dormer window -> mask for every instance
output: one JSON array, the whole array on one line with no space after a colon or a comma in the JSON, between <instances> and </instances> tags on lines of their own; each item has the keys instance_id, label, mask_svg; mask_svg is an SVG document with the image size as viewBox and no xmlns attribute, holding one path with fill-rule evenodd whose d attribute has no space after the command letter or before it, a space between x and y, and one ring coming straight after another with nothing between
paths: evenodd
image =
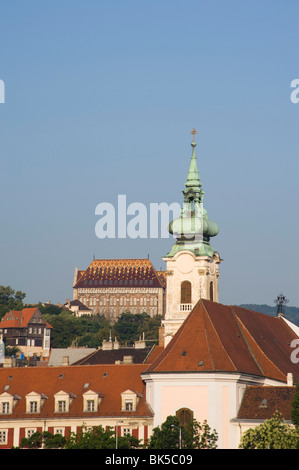
<instances>
[{"instance_id":1,"label":"dormer window","mask_svg":"<svg viewBox=\"0 0 299 470\"><path fill-rule=\"evenodd\" d=\"M30 393L26 395L26 413L39 413L41 410L47 397L43 394L40 394L33 391L33 392Z\"/></svg>"},{"instance_id":2,"label":"dormer window","mask_svg":"<svg viewBox=\"0 0 299 470\"><path fill-rule=\"evenodd\" d=\"M121 410L124 411L136 411L137 406L139 401L139 399L141 396L138 392L134 392L130 390L127 390L121 394Z\"/></svg>"},{"instance_id":3,"label":"dormer window","mask_svg":"<svg viewBox=\"0 0 299 470\"><path fill-rule=\"evenodd\" d=\"M54 405L54 411L57 413L64 413L69 412L69 410L73 401L76 396L75 394L64 392L66 391L61 390L54 395L55 404Z\"/></svg>"},{"instance_id":4,"label":"dormer window","mask_svg":"<svg viewBox=\"0 0 299 470\"><path fill-rule=\"evenodd\" d=\"M92 391L93 390L89 390L83 394L83 411L86 412L97 412L100 404L103 397L100 393Z\"/></svg>"},{"instance_id":5,"label":"dormer window","mask_svg":"<svg viewBox=\"0 0 299 470\"><path fill-rule=\"evenodd\" d=\"M16 404L20 398L18 395L12 395L6 392L5 392L0 395L0 414L11 414Z\"/></svg>"}]
</instances>

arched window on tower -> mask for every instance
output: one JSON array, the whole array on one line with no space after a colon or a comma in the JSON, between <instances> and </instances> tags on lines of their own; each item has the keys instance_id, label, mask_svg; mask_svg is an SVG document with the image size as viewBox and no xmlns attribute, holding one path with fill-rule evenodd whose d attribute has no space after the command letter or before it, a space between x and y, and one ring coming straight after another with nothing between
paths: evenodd
<instances>
[{"instance_id":1,"label":"arched window on tower","mask_svg":"<svg viewBox=\"0 0 299 470\"><path fill-rule=\"evenodd\" d=\"M181 284L181 304L190 304L192 303L191 296L191 282L187 281L183 281Z\"/></svg>"},{"instance_id":2,"label":"arched window on tower","mask_svg":"<svg viewBox=\"0 0 299 470\"><path fill-rule=\"evenodd\" d=\"M210 300L213 301L213 283L211 280L210 285Z\"/></svg>"}]
</instances>

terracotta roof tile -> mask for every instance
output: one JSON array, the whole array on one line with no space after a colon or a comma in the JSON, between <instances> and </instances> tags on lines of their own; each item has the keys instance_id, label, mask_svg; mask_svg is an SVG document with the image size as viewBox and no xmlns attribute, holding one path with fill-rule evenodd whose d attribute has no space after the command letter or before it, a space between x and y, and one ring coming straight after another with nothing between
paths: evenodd
<instances>
[{"instance_id":1,"label":"terracotta roof tile","mask_svg":"<svg viewBox=\"0 0 299 470\"><path fill-rule=\"evenodd\" d=\"M5 315L0 323L0 328L25 328L28 324L32 318L32 317L38 309L39 308L33 307L31 308L24 308L23 310L19 311L11 310L5 314ZM46 322L48 328L52 328L52 326Z\"/></svg>"},{"instance_id":2,"label":"terracotta roof tile","mask_svg":"<svg viewBox=\"0 0 299 470\"><path fill-rule=\"evenodd\" d=\"M219 371L247 373L260 376L270 377L277 380L286 381L287 373L292 372L295 380L299 381L299 365L291 362L290 357L291 353L290 344L297 336L281 318L272 317L256 312L220 304L205 300L200 300L194 308L163 352L153 361L146 372L181 371Z\"/></svg>"},{"instance_id":3,"label":"terracotta roof tile","mask_svg":"<svg viewBox=\"0 0 299 470\"><path fill-rule=\"evenodd\" d=\"M61 415L71 417L80 417L96 415L101 416L152 416L152 412L147 404L145 397L145 386L140 375L148 366L131 364L124 365L67 366L63 367L27 368L0 368L0 394L4 392L4 387L9 386L7 392L13 395L18 395L22 398L18 402L10 419L27 418L25 395L33 391L40 394L45 394L47 398L39 416L43 418L54 416L54 395L62 390L75 396L69 412ZM88 390L100 393L104 397L97 412L91 413L82 411L83 407L83 401L82 394ZM136 411L121 411L121 393L129 389L141 395ZM5 420L9 419L5 414Z\"/></svg>"},{"instance_id":4,"label":"terracotta roof tile","mask_svg":"<svg viewBox=\"0 0 299 470\"><path fill-rule=\"evenodd\" d=\"M278 411L285 420L291 420L292 401L295 394L296 387L282 386L283 387L271 386L248 386L245 391L243 397L236 420L263 420L272 418L275 412Z\"/></svg>"}]
</instances>

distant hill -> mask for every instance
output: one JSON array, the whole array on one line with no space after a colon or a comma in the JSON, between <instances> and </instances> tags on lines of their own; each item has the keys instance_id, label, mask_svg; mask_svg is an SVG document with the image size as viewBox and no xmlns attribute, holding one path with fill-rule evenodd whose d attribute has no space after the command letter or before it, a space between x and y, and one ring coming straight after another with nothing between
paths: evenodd
<instances>
[{"instance_id":1,"label":"distant hill","mask_svg":"<svg viewBox=\"0 0 299 470\"><path fill-rule=\"evenodd\" d=\"M262 305L258 304L242 304L239 306L250 310L251 310L270 315L275 316L277 315L277 307L275 306L271 306L263 304ZM299 326L299 308L290 306L291 307L285 306L284 308L284 312L285 318L293 323L298 326Z\"/></svg>"}]
</instances>

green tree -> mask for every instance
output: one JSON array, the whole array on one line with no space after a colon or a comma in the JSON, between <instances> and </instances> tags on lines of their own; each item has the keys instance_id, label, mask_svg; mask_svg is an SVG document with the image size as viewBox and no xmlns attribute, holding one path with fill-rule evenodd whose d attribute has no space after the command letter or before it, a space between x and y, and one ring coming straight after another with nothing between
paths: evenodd
<instances>
[{"instance_id":1,"label":"green tree","mask_svg":"<svg viewBox=\"0 0 299 470\"><path fill-rule=\"evenodd\" d=\"M43 443L43 447L46 449L53 449L64 448L66 443L66 438L62 435L58 433L59 434L53 434L47 431L46 431L42 433Z\"/></svg>"},{"instance_id":2,"label":"green tree","mask_svg":"<svg viewBox=\"0 0 299 470\"><path fill-rule=\"evenodd\" d=\"M41 301L38 305L38 308L42 314L43 315L47 314L50 315L57 315L61 314L64 310L67 310L63 307L60 307L56 305L50 304L42 304Z\"/></svg>"},{"instance_id":3,"label":"green tree","mask_svg":"<svg viewBox=\"0 0 299 470\"><path fill-rule=\"evenodd\" d=\"M180 437L180 430L179 426L180 422L175 416L168 416L166 420L161 425L154 428L151 436L148 443L148 449L176 449L179 447Z\"/></svg>"},{"instance_id":4,"label":"green tree","mask_svg":"<svg viewBox=\"0 0 299 470\"><path fill-rule=\"evenodd\" d=\"M33 433L30 437L21 439L20 447L23 448L33 449L37 449L42 447L42 435L41 433L37 431L38 432Z\"/></svg>"},{"instance_id":5,"label":"green tree","mask_svg":"<svg viewBox=\"0 0 299 470\"><path fill-rule=\"evenodd\" d=\"M33 433L30 437L26 438L22 438L20 445L21 448L33 449L44 448L49 449L53 449L64 448L66 442L66 438L60 434L53 434L47 431L42 433L38 432Z\"/></svg>"},{"instance_id":6,"label":"green tree","mask_svg":"<svg viewBox=\"0 0 299 470\"><path fill-rule=\"evenodd\" d=\"M248 429L241 438L239 448L244 449L294 449L298 448L299 436L298 430L284 422L280 414L277 411L272 418L264 421L264 422L255 428Z\"/></svg>"},{"instance_id":7,"label":"green tree","mask_svg":"<svg viewBox=\"0 0 299 470\"><path fill-rule=\"evenodd\" d=\"M151 317L145 313L138 314L126 313L122 313L114 325L114 330L120 342L125 342L131 344L135 341L139 339L144 333L145 339L155 340L158 344L158 338L159 328L161 325L161 316L157 315L153 317Z\"/></svg>"},{"instance_id":8,"label":"green tree","mask_svg":"<svg viewBox=\"0 0 299 470\"><path fill-rule=\"evenodd\" d=\"M138 340L139 334L139 327L143 322L144 316L145 314L140 314L122 313L119 318L117 322L115 323L114 328L118 337L121 342L125 342L132 343L136 340Z\"/></svg>"},{"instance_id":9,"label":"green tree","mask_svg":"<svg viewBox=\"0 0 299 470\"><path fill-rule=\"evenodd\" d=\"M13 310L20 310L24 307L23 300L24 299L26 295L25 293L20 291L16 291L9 286L4 286L0 285L0 320L8 311Z\"/></svg>"},{"instance_id":10,"label":"green tree","mask_svg":"<svg viewBox=\"0 0 299 470\"><path fill-rule=\"evenodd\" d=\"M84 426L76 433L71 433L66 440L65 449L116 449L116 444L115 431L111 427L106 430L101 426L94 426L90 429ZM124 436L118 436L118 449L124 449L139 448L139 441L135 437L130 435Z\"/></svg>"},{"instance_id":11,"label":"green tree","mask_svg":"<svg viewBox=\"0 0 299 470\"><path fill-rule=\"evenodd\" d=\"M215 449L217 446L218 434L214 429L212 432L210 427L205 420L202 424L194 420L189 423L185 426L181 426L178 418L174 416L168 416L165 422L164 422L159 426L153 429L153 433L148 443L148 449L175 449L179 448L184 449Z\"/></svg>"},{"instance_id":12,"label":"green tree","mask_svg":"<svg viewBox=\"0 0 299 470\"><path fill-rule=\"evenodd\" d=\"M214 428L213 432L205 419L202 424L194 419L192 422L188 423L185 429L183 444L184 448L191 449L217 449L218 434Z\"/></svg>"},{"instance_id":13,"label":"green tree","mask_svg":"<svg viewBox=\"0 0 299 470\"><path fill-rule=\"evenodd\" d=\"M292 422L295 426L299 426L299 384L296 384L296 388L295 395L292 402L291 414Z\"/></svg>"},{"instance_id":14,"label":"green tree","mask_svg":"<svg viewBox=\"0 0 299 470\"><path fill-rule=\"evenodd\" d=\"M20 348L17 346L13 346L5 345L5 356L8 357L15 356L20 352Z\"/></svg>"}]
</instances>

